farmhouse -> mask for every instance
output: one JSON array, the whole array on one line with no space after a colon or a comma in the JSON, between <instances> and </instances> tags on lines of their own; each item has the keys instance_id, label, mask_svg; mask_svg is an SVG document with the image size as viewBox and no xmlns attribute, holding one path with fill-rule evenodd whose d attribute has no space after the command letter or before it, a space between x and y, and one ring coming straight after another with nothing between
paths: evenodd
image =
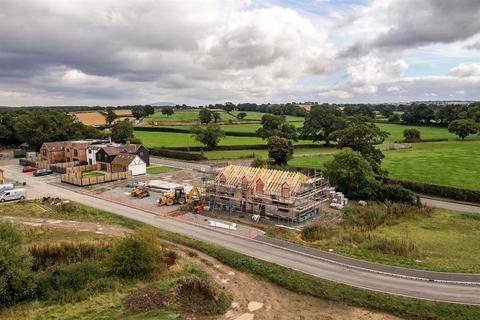
<instances>
[{"instance_id":1,"label":"farmhouse","mask_svg":"<svg viewBox=\"0 0 480 320\"><path fill-rule=\"evenodd\" d=\"M64 162L82 161L87 162L87 149L92 145L102 143L106 141L100 140L81 140L79 141L70 141L48 142L43 143L40 149L40 159L47 162L49 164Z\"/></svg>"},{"instance_id":2,"label":"farmhouse","mask_svg":"<svg viewBox=\"0 0 480 320\"><path fill-rule=\"evenodd\" d=\"M242 166L230 165L220 171L214 180L210 184L210 192L214 197L215 205L253 214L272 217L292 222L302 222L321 212L323 203L327 202L330 190L327 181L320 175L308 177L302 173Z\"/></svg>"},{"instance_id":3,"label":"farmhouse","mask_svg":"<svg viewBox=\"0 0 480 320\"><path fill-rule=\"evenodd\" d=\"M144 174L146 173L146 168L149 164L149 152L143 145L137 144L128 144L124 145L118 144L110 144L103 146L92 146L88 151L95 155L95 162L91 164L99 163L101 170L109 172L118 172L131 170L126 168L130 166L135 169L131 171L133 175ZM131 155L139 157L137 159ZM130 155L129 157L125 157L125 155ZM101 147L98 150L97 147Z\"/></svg>"}]
</instances>

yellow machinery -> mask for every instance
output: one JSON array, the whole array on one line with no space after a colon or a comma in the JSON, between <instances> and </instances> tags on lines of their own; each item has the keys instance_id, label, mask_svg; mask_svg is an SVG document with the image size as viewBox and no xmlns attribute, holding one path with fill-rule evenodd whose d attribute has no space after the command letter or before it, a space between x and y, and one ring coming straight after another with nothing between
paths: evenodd
<instances>
[{"instance_id":1,"label":"yellow machinery","mask_svg":"<svg viewBox=\"0 0 480 320\"><path fill-rule=\"evenodd\" d=\"M165 192L160 198L158 201L158 205L160 206L165 205L170 206L175 204L179 204L184 205L187 201L187 195L183 187L176 187L173 191Z\"/></svg>"},{"instance_id":2,"label":"yellow machinery","mask_svg":"<svg viewBox=\"0 0 480 320\"><path fill-rule=\"evenodd\" d=\"M182 205L187 203L187 201L198 200L198 201L203 197L199 190L197 186L193 186L193 188L186 194L184 187L177 187L172 191L166 192L162 195L158 201L158 206L166 205L170 206L176 204Z\"/></svg>"},{"instance_id":3,"label":"yellow machinery","mask_svg":"<svg viewBox=\"0 0 480 320\"><path fill-rule=\"evenodd\" d=\"M131 191L131 196L140 198L141 199L149 196L150 194L146 187L144 186L135 186Z\"/></svg>"}]
</instances>

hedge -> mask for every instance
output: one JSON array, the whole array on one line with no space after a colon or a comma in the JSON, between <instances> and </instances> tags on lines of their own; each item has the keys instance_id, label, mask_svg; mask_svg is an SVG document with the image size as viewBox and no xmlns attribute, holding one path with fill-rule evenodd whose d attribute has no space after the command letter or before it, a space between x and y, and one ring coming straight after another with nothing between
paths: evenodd
<instances>
[{"instance_id":1,"label":"hedge","mask_svg":"<svg viewBox=\"0 0 480 320\"><path fill-rule=\"evenodd\" d=\"M151 148L150 150L149 148L150 154L150 155L157 156L172 158L177 159L188 160L197 161L201 160L205 160L208 159L202 155L204 154L197 153L193 153L182 151L168 149L162 148Z\"/></svg>"},{"instance_id":2,"label":"hedge","mask_svg":"<svg viewBox=\"0 0 480 320\"><path fill-rule=\"evenodd\" d=\"M461 201L480 203L480 191L472 190L440 185L424 183L420 182L404 180L385 178L384 181L391 183L398 184L408 189L417 193L438 197L451 199Z\"/></svg>"},{"instance_id":3,"label":"hedge","mask_svg":"<svg viewBox=\"0 0 480 320\"><path fill-rule=\"evenodd\" d=\"M400 141L395 141L395 143L417 143L434 142L442 142L449 141L449 139L447 138L433 138L429 139L423 139L416 141L408 141L404 140Z\"/></svg>"},{"instance_id":4,"label":"hedge","mask_svg":"<svg viewBox=\"0 0 480 320\"><path fill-rule=\"evenodd\" d=\"M222 151L231 150L264 150L269 148L266 144L254 144L252 145L227 145L217 146L214 150ZM205 150L205 147L199 146L195 146L191 147L168 147L169 150L188 151L199 152ZM333 147L334 145L327 146L318 144L306 144L302 145L295 145L293 149L318 148Z\"/></svg>"}]
</instances>

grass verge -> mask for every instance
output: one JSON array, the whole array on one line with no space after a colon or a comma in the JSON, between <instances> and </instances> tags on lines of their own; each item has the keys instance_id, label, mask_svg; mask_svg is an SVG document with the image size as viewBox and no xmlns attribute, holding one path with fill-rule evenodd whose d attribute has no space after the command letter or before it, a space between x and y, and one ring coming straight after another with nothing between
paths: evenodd
<instances>
[{"instance_id":1,"label":"grass verge","mask_svg":"<svg viewBox=\"0 0 480 320\"><path fill-rule=\"evenodd\" d=\"M180 170L180 169L168 166L151 166L147 167L147 173L150 174L157 174L161 173L177 171Z\"/></svg>"},{"instance_id":2,"label":"grass verge","mask_svg":"<svg viewBox=\"0 0 480 320\"><path fill-rule=\"evenodd\" d=\"M240 254L227 249L163 230L157 230L158 235L163 238L197 249L213 257L223 263L238 270L259 276L265 279L295 292L301 293L347 305L373 309L383 311L410 319L437 319L446 320L454 319L467 320L480 319L480 308L472 306L460 305L428 301L396 296L360 289L311 276L291 269Z\"/></svg>"}]
</instances>

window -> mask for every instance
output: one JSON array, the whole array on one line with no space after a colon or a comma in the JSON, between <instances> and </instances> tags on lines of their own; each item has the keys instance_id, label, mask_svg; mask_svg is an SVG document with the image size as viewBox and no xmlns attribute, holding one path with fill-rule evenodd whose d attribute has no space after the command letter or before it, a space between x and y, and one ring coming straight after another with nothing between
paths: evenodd
<instances>
[{"instance_id":1,"label":"window","mask_svg":"<svg viewBox=\"0 0 480 320\"><path fill-rule=\"evenodd\" d=\"M290 196L290 188L288 184L288 183L285 182L282 186L282 192L281 190L282 197L286 198Z\"/></svg>"},{"instance_id":2,"label":"window","mask_svg":"<svg viewBox=\"0 0 480 320\"><path fill-rule=\"evenodd\" d=\"M75 157L78 156L78 152L77 149L74 149L74 155Z\"/></svg>"},{"instance_id":3,"label":"window","mask_svg":"<svg viewBox=\"0 0 480 320\"><path fill-rule=\"evenodd\" d=\"M89 148L88 153L91 154L92 152L91 148L90 150Z\"/></svg>"},{"instance_id":4,"label":"window","mask_svg":"<svg viewBox=\"0 0 480 320\"><path fill-rule=\"evenodd\" d=\"M259 193L263 193L264 191L264 184L262 180L260 179L258 179L256 183L256 192Z\"/></svg>"},{"instance_id":5,"label":"window","mask_svg":"<svg viewBox=\"0 0 480 320\"><path fill-rule=\"evenodd\" d=\"M226 178L224 174L222 173L219 179L219 181L221 184L225 184L226 182Z\"/></svg>"},{"instance_id":6,"label":"window","mask_svg":"<svg viewBox=\"0 0 480 320\"><path fill-rule=\"evenodd\" d=\"M243 189L247 189L248 187L249 182L247 178L245 177L243 177L241 183L242 190Z\"/></svg>"}]
</instances>

